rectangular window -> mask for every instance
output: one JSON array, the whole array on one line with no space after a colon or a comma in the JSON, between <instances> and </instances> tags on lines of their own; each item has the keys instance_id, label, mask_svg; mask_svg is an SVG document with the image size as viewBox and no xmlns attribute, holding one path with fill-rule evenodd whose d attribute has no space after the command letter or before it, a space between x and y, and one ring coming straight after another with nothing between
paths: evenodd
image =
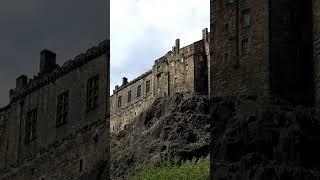
<instances>
[{"instance_id":1,"label":"rectangular window","mask_svg":"<svg viewBox=\"0 0 320 180\"><path fill-rule=\"evenodd\" d=\"M87 111L89 111L94 109L99 106L98 105L99 87L99 77L98 75L91 78L87 81Z\"/></svg>"},{"instance_id":2,"label":"rectangular window","mask_svg":"<svg viewBox=\"0 0 320 180\"><path fill-rule=\"evenodd\" d=\"M227 22L224 27L224 31L226 36L230 35L229 34L229 24Z\"/></svg>"},{"instance_id":3,"label":"rectangular window","mask_svg":"<svg viewBox=\"0 0 320 180\"><path fill-rule=\"evenodd\" d=\"M242 42L242 55L246 55L249 51L249 43L248 39L243 39Z\"/></svg>"},{"instance_id":4,"label":"rectangular window","mask_svg":"<svg viewBox=\"0 0 320 180\"><path fill-rule=\"evenodd\" d=\"M250 9L245 9L247 10L242 11L242 28L246 28L250 26L251 24L251 20Z\"/></svg>"},{"instance_id":5,"label":"rectangular window","mask_svg":"<svg viewBox=\"0 0 320 180\"><path fill-rule=\"evenodd\" d=\"M122 105L122 96L119 96L118 99L118 107L121 107Z\"/></svg>"},{"instance_id":6,"label":"rectangular window","mask_svg":"<svg viewBox=\"0 0 320 180\"><path fill-rule=\"evenodd\" d=\"M128 102L131 102L132 98L132 92L130 91L128 91Z\"/></svg>"},{"instance_id":7,"label":"rectangular window","mask_svg":"<svg viewBox=\"0 0 320 180\"><path fill-rule=\"evenodd\" d=\"M224 62L226 65L229 61L229 53L225 53L224 56Z\"/></svg>"},{"instance_id":8,"label":"rectangular window","mask_svg":"<svg viewBox=\"0 0 320 180\"><path fill-rule=\"evenodd\" d=\"M141 95L141 85L139 85L137 89L137 97L140 97Z\"/></svg>"},{"instance_id":9,"label":"rectangular window","mask_svg":"<svg viewBox=\"0 0 320 180\"><path fill-rule=\"evenodd\" d=\"M235 0L226 0L226 5L232 4Z\"/></svg>"},{"instance_id":10,"label":"rectangular window","mask_svg":"<svg viewBox=\"0 0 320 180\"><path fill-rule=\"evenodd\" d=\"M26 143L30 143L32 141L36 139L36 134L37 118L37 109L34 109L32 110L27 113L26 122L26 128L25 141Z\"/></svg>"},{"instance_id":11,"label":"rectangular window","mask_svg":"<svg viewBox=\"0 0 320 180\"><path fill-rule=\"evenodd\" d=\"M69 101L69 91L67 91L58 96L57 103L57 113L56 126L59 127L67 123L68 119L68 115Z\"/></svg>"},{"instance_id":12,"label":"rectangular window","mask_svg":"<svg viewBox=\"0 0 320 180\"><path fill-rule=\"evenodd\" d=\"M150 81L149 79L146 83L146 93L150 92Z\"/></svg>"}]
</instances>

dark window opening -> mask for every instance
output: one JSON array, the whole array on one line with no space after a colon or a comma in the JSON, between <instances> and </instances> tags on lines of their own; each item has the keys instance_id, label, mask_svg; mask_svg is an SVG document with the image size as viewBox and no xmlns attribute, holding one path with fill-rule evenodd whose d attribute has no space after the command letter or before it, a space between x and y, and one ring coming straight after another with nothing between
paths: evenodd
<instances>
[{"instance_id":1,"label":"dark window opening","mask_svg":"<svg viewBox=\"0 0 320 180\"><path fill-rule=\"evenodd\" d=\"M82 172L83 170L83 159L81 159L80 162L79 168L79 172Z\"/></svg>"},{"instance_id":2,"label":"dark window opening","mask_svg":"<svg viewBox=\"0 0 320 180\"><path fill-rule=\"evenodd\" d=\"M140 97L141 95L141 85L139 85L137 89L137 97Z\"/></svg>"},{"instance_id":3,"label":"dark window opening","mask_svg":"<svg viewBox=\"0 0 320 180\"><path fill-rule=\"evenodd\" d=\"M149 79L146 83L146 93L150 92L150 81Z\"/></svg>"},{"instance_id":4,"label":"dark window opening","mask_svg":"<svg viewBox=\"0 0 320 180\"><path fill-rule=\"evenodd\" d=\"M229 5L235 2L235 0L226 0L226 5Z\"/></svg>"},{"instance_id":5,"label":"dark window opening","mask_svg":"<svg viewBox=\"0 0 320 180\"><path fill-rule=\"evenodd\" d=\"M98 107L98 103L99 89L99 77L97 74L97 76L90 78L87 83L87 111L93 110Z\"/></svg>"},{"instance_id":6,"label":"dark window opening","mask_svg":"<svg viewBox=\"0 0 320 180\"><path fill-rule=\"evenodd\" d=\"M242 42L242 55L246 55L249 51L249 43L248 39L243 39Z\"/></svg>"},{"instance_id":7,"label":"dark window opening","mask_svg":"<svg viewBox=\"0 0 320 180\"><path fill-rule=\"evenodd\" d=\"M118 99L118 107L121 107L122 105L122 96L119 96Z\"/></svg>"},{"instance_id":8,"label":"dark window opening","mask_svg":"<svg viewBox=\"0 0 320 180\"><path fill-rule=\"evenodd\" d=\"M251 24L251 20L250 9L249 9L242 11L242 28L246 28L250 26Z\"/></svg>"},{"instance_id":9,"label":"dark window opening","mask_svg":"<svg viewBox=\"0 0 320 180\"><path fill-rule=\"evenodd\" d=\"M130 90L128 93L128 102L131 102L132 98L132 92Z\"/></svg>"},{"instance_id":10,"label":"dark window opening","mask_svg":"<svg viewBox=\"0 0 320 180\"><path fill-rule=\"evenodd\" d=\"M57 113L56 126L59 127L67 123L68 119L68 115L69 101L69 91L67 91L58 96L57 103Z\"/></svg>"},{"instance_id":11,"label":"dark window opening","mask_svg":"<svg viewBox=\"0 0 320 180\"><path fill-rule=\"evenodd\" d=\"M229 24L227 22L224 27L224 31L226 36L230 35L229 34Z\"/></svg>"},{"instance_id":12,"label":"dark window opening","mask_svg":"<svg viewBox=\"0 0 320 180\"><path fill-rule=\"evenodd\" d=\"M25 142L28 143L29 143L36 139L36 134L37 118L37 109L34 109L30 111L27 114L26 123L26 127Z\"/></svg>"}]
</instances>

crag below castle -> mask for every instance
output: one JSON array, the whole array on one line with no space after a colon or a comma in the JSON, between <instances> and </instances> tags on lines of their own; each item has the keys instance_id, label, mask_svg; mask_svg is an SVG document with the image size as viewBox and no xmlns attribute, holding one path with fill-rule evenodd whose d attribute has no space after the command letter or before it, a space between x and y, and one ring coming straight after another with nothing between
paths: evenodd
<instances>
[{"instance_id":1,"label":"crag below castle","mask_svg":"<svg viewBox=\"0 0 320 180\"><path fill-rule=\"evenodd\" d=\"M211 171L212 175L211 179L217 180L300 180L304 179L313 180L318 180L320 177L320 158L319 154L320 148L320 125L319 110L314 108L307 108L300 106L296 107L291 104L278 99L263 104L254 98L217 98L212 100L210 104L212 145L211 154Z\"/></svg>"},{"instance_id":2,"label":"crag below castle","mask_svg":"<svg viewBox=\"0 0 320 180\"><path fill-rule=\"evenodd\" d=\"M111 142L111 179L127 179L131 173L138 172L142 168L147 166L175 160L179 161L198 157L207 156L209 152L209 140L210 136L209 131L210 127L209 120L209 102L207 98L203 96L196 96L189 93L183 94L180 93L156 99L150 107L139 115L129 124L125 130L113 135Z\"/></svg>"}]
</instances>

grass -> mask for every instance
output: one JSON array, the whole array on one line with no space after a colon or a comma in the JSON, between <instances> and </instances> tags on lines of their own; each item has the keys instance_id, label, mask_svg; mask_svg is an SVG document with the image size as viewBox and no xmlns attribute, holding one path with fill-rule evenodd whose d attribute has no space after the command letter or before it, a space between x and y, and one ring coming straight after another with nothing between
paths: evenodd
<instances>
[{"instance_id":1,"label":"grass","mask_svg":"<svg viewBox=\"0 0 320 180\"><path fill-rule=\"evenodd\" d=\"M178 165L171 165L155 166L148 168L144 168L146 169L129 179L138 180L204 180L208 179L209 175L210 167L209 157L206 158L204 158L197 160L196 159L189 161L183 162L180 166Z\"/></svg>"}]
</instances>

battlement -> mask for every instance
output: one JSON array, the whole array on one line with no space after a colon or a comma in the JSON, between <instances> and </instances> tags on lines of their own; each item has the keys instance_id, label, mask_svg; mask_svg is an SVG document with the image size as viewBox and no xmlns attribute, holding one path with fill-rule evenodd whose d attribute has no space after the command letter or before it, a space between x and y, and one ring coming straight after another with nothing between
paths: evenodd
<instances>
[{"instance_id":1,"label":"battlement","mask_svg":"<svg viewBox=\"0 0 320 180\"><path fill-rule=\"evenodd\" d=\"M109 54L110 40L104 40L96 46L89 49L84 53L80 54L73 59L66 62L60 68L57 64L54 68L45 68L45 65L41 65L44 66L40 68L40 73L32 79L28 80L27 76L23 75L17 78L17 85L15 89L10 90L10 101L15 101L20 98L50 83L55 81L63 76L68 73L82 66L97 57L103 54ZM49 50L42 50L41 54L47 53ZM51 66L53 66L54 62L51 62ZM49 74L45 74L44 72L50 72ZM40 64L45 64L44 62ZM41 55L44 56L46 55Z\"/></svg>"},{"instance_id":2,"label":"battlement","mask_svg":"<svg viewBox=\"0 0 320 180\"><path fill-rule=\"evenodd\" d=\"M113 93L110 98L111 104L111 118L110 120L112 132L117 132L125 128L128 123L148 107L153 102L156 97L168 96L177 92L186 92L207 95L208 89L207 66L208 60L208 53L206 48L209 43L207 39L208 35L207 29L202 31L203 39L197 41L181 48L180 45L180 39L175 39L175 46L163 56L154 61L154 64L151 70L141 75L128 83L122 83L122 87L117 85Z\"/></svg>"}]
</instances>

